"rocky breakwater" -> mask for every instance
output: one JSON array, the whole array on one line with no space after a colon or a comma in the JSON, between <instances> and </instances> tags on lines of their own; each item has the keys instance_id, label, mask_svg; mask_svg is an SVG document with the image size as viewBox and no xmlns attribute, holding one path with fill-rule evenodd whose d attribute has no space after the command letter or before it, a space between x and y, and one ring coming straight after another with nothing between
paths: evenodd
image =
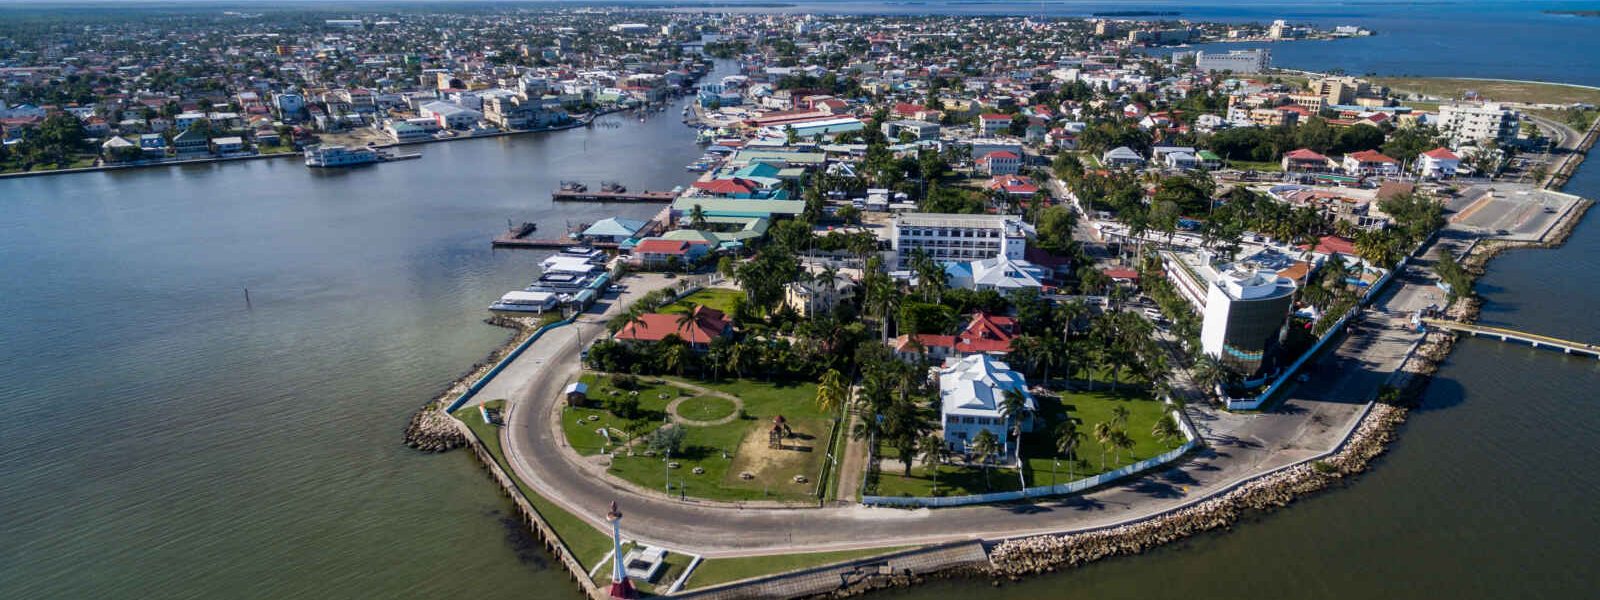
<instances>
[{"instance_id":1,"label":"rocky breakwater","mask_svg":"<svg viewBox=\"0 0 1600 600\"><path fill-rule=\"evenodd\" d=\"M990 555L995 575L1014 578L1080 565L1113 556L1138 554L1154 547L1205 531L1228 527L1250 510L1269 510L1289 504L1297 497L1327 488L1344 478L1361 472L1382 452L1406 418L1407 410L1400 406L1378 403L1372 407L1340 450L1322 459L1301 463L1248 481L1219 496L1155 517L1111 528L1069 534L1040 536L1003 541L992 548Z\"/></svg>"},{"instance_id":2,"label":"rocky breakwater","mask_svg":"<svg viewBox=\"0 0 1600 600\"><path fill-rule=\"evenodd\" d=\"M445 408L492 368L496 364L530 336L542 324L534 317L511 317L496 315L486 319L485 323L510 329L514 332L507 342L476 363L420 409L409 421L404 431L404 443L410 447L429 452L443 452L466 445L467 441L453 422L453 418L444 412Z\"/></svg>"}]
</instances>

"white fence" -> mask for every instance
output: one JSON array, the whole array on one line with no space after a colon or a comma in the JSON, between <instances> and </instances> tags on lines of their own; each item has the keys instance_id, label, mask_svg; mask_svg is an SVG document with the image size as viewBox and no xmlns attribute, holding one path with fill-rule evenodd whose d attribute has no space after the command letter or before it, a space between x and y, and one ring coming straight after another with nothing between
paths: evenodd
<instances>
[{"instance_id":1,"label":"white fence","mask_svg":"<svg viewBox=\"0 0 1600 600\"><path fill-rule=\"evenodd\" d=\"M1183 415L1181 409L1176 409L1171 415L1177 422L1186 439L1184 444L1166 453L1101 474L1063 484L1025 488L1017 491L970 495L941 497L884 496L863 496L861 502L865 505L873 506L937 508L1020 500L1031 498L1074 494L1108 484L1122 478L1172 462L1200 446L1201 442L1198 435Z\"/></svg>"}]
</instances>

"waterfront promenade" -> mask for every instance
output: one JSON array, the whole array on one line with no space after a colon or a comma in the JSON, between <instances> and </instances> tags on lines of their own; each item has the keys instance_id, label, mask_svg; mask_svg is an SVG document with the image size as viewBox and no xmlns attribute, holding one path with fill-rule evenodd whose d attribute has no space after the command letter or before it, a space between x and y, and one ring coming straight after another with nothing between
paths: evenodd
<instances>
[{"instance_id":1,"label":"waterfront promenade","mask_svg":"<svg viewBox=\"0 0 1600 600\"><path fill-rule=\"evenodd\" d=\"M710 558L912 545L979 539L986 540L1103 528L1160 515L1226 492L1238 484L1337 449L1420 336L1405 326L1411 311L1443 300L1421 269L1407 268L1368 312L1357 332L1347 335L1310 370L1310 379L1287 392L1287 400L1269 413L1235 414L1191 405L1189 413L1208 446L1171 466L1084 495L1045 499L1035 503L911 510L855 506L802 509L752 508L729 504L669 500L609 481L565 445L559 427L560 389L579 372L578 348L602 334L604 320L627 303L626 298L580 319L578 325L553 329L484 389L479 398L508 398L511 408L501 437L516 475L546 497L600 529L605 505L620 500L629 516L623 530L628 538ZM628 279L631 295L661 286L664 280Z\"/></svg>"}]
</instances>

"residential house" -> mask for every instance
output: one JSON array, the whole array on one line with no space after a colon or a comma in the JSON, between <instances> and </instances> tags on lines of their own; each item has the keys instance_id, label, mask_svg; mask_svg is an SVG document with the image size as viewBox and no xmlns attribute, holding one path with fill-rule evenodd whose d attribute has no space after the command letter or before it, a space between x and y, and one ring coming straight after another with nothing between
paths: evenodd
<instances>
[{"instance_id":1,"label":"residential house","mask_svg":"<svg viewBox=\"0 0 1600 600\"><path fill-rule=\"evenodd\" d=\"M816 314L824 314L830 312L842 302L854 298L855 282L846 276L838 275L831 280L805 280L785 285L784 303L803 318L809 318Z\"/></svg>"},{"instance_id":2,"label":"residential house","mask_svg":"<svg viewBox=\"0 0 1600 600\"><path fill-rule=\"evenodd\" d=\"M1005 355L1010 352L1012 342L1018 335L1015 319L1004 316L995 316L980 312L973 314L966 327L957 335L921 334L904 334L889 342L897 358L908 361L926 357L935 361L941 361L952 356L959 357L977 354Z\"/></svg>"},{"instance_id":3,"label":"residential house","mask_svg":"<svg viewBox=\"0 0 1600 600\"><path fill-rule=\"evenodd\" d=\"M1130 148L1123 146L1105 152L1101 157L1101 161L1104 166L1110 168L1130 168L1135 169L1142 168L1146 162L1145 158Z\"/></svg>"},{"instance_id":4,"label":"residential house","mask_svg":"<svg viewBox=\"0 0 1600 600\"><path fill-rule=\"evenodd\" d=\"M1391 176L1399 174L1400 170L1399 161L1374 150L1367 150L1346 154L1343 158L1342 167L1345 173L1352 176Z\"/></svg>"},{"instance_id":5,"label":"residential house","mask_svg":"<svg viewBox=\"0 0 1600 600\"><path fill-rule=\"evenodd\" d=\"M1332 160L1321 154L1306 148L1302 148L1285 153L1281 160L1281 169L1286 172L1304 172L1319 173L1330 172L1335 169L1335 164Z\"/></svg>"},{"instance_id":6,"label":"residential house","mask_svg":"<svg viewBox=\"0 0 1600 600\"><path fill-rule=\"evenodd\" d=\"M731 320L721 311L701 305L688 314L650 313L640 315L639 320L627 322L613 337L618 341L660 343L669 336L675 335L696 350L707 350L715 339L731 337L733 332Z\"/></svg>"},{"instance_id":7,"label":"residential house","mask_svg":"<svg viewBox=\"0 0 1600 600\"><path fill-rule=\"evenodd\" d=\"M1006 364L986 354L977 354L957 360L951 357L938 372L940 391L941 423L945 442L953 452L971 453L973 443L982 431L987 431L996 438L1001 448L1001 460L1008 461L1015 458L1017 449L1015 431L1028 432L1033 430L1032 414L1038 406L1027 389L1025 378ZM1003 409L1006 394L1012 392L1021 394L1024 400L1023 415L1007 415Z\"/></svg>"},{"instance_id":8,"label":"residential house","mask_svg":"<svg viewBox=\"0 0 1600 600\"><path fill-rule=\"evenodd\" d=\"M1415 165L1417 171L1422 177L1433 178L1453 177L1459 170L1461 163L1461 158L1447 148L1441 147L1420 154Z\"/></svg>"},{"instance_id":9,"label":"residential house","mask_svg":"<svg viewBox=\"0 0 1600 600\"><path fill-rule=\"evenodd\" d=\"M652 269L666 268L675 265L688 265L710 251L709 245L691 243L687 241L656 238L646 238L635 245L631 251L635 261L645 268Z\"/></svg>"},{"instance_id":10,"label":"residential house","mask_svg":"<svg viewBox=\"0 0 1600 600\"><path fill-rule=\"evenodd\" d=\"M1016 259L1004 256L997 256L992 258L961 262L948 263L945 269L949 287L972 290L994 290L1004 293L1026 288L1037 290L1043 288L1046 275L1044 270L1023 259Z\"/></svg>"},{"instance_id":11,"label":"residential house","mask_svg":"<svg viewBox=\"0 0 1600 600\"><path fill-rule=\"evenodd\" d=\"M976 165L979 171L992 176L999 175L1011 175L1019 173L1021 168L1021 157L1009 151L996 151L984 155L976 160Z\"/></svg>"},{"instance_id":12,"label":"residential house","mask_svg":"<svg viewBox=\"0 0 1600 600\"><path fill-rule=\"evenodd\" d=\"M1010 115L994 113L986 113L979 116L980 132L986 137L1003 134L1009 131L1010 125L1012 119Z\"/></svg>"}]
</instances>

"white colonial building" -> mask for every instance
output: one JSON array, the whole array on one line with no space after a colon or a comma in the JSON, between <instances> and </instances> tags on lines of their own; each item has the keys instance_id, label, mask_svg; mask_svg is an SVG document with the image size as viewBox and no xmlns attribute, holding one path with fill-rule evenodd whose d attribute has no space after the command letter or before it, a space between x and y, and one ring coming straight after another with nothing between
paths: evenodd
<instances>
[{"instance_id":1,"label":"white colonial building","mask_svg":"<svg viewBox=\"0 0 1600 600\"><path fill-rule=\"evenodd\" d=\"M976 354L962 358L949 358L939 372L941 419L944 441L953 452L967 453L981 431L988 431L995 436L1002 449L1002 460L1015 458L1017 440L1014 431L1030 432L1034 426L1032 416L1038 406L1027 390L1024 377L1002 362L987 354ZM1022 415L1006 415L1002 407L1008 390L1018 390L1024 395L1026 408Z\"/></svg>"}]
</instances>

